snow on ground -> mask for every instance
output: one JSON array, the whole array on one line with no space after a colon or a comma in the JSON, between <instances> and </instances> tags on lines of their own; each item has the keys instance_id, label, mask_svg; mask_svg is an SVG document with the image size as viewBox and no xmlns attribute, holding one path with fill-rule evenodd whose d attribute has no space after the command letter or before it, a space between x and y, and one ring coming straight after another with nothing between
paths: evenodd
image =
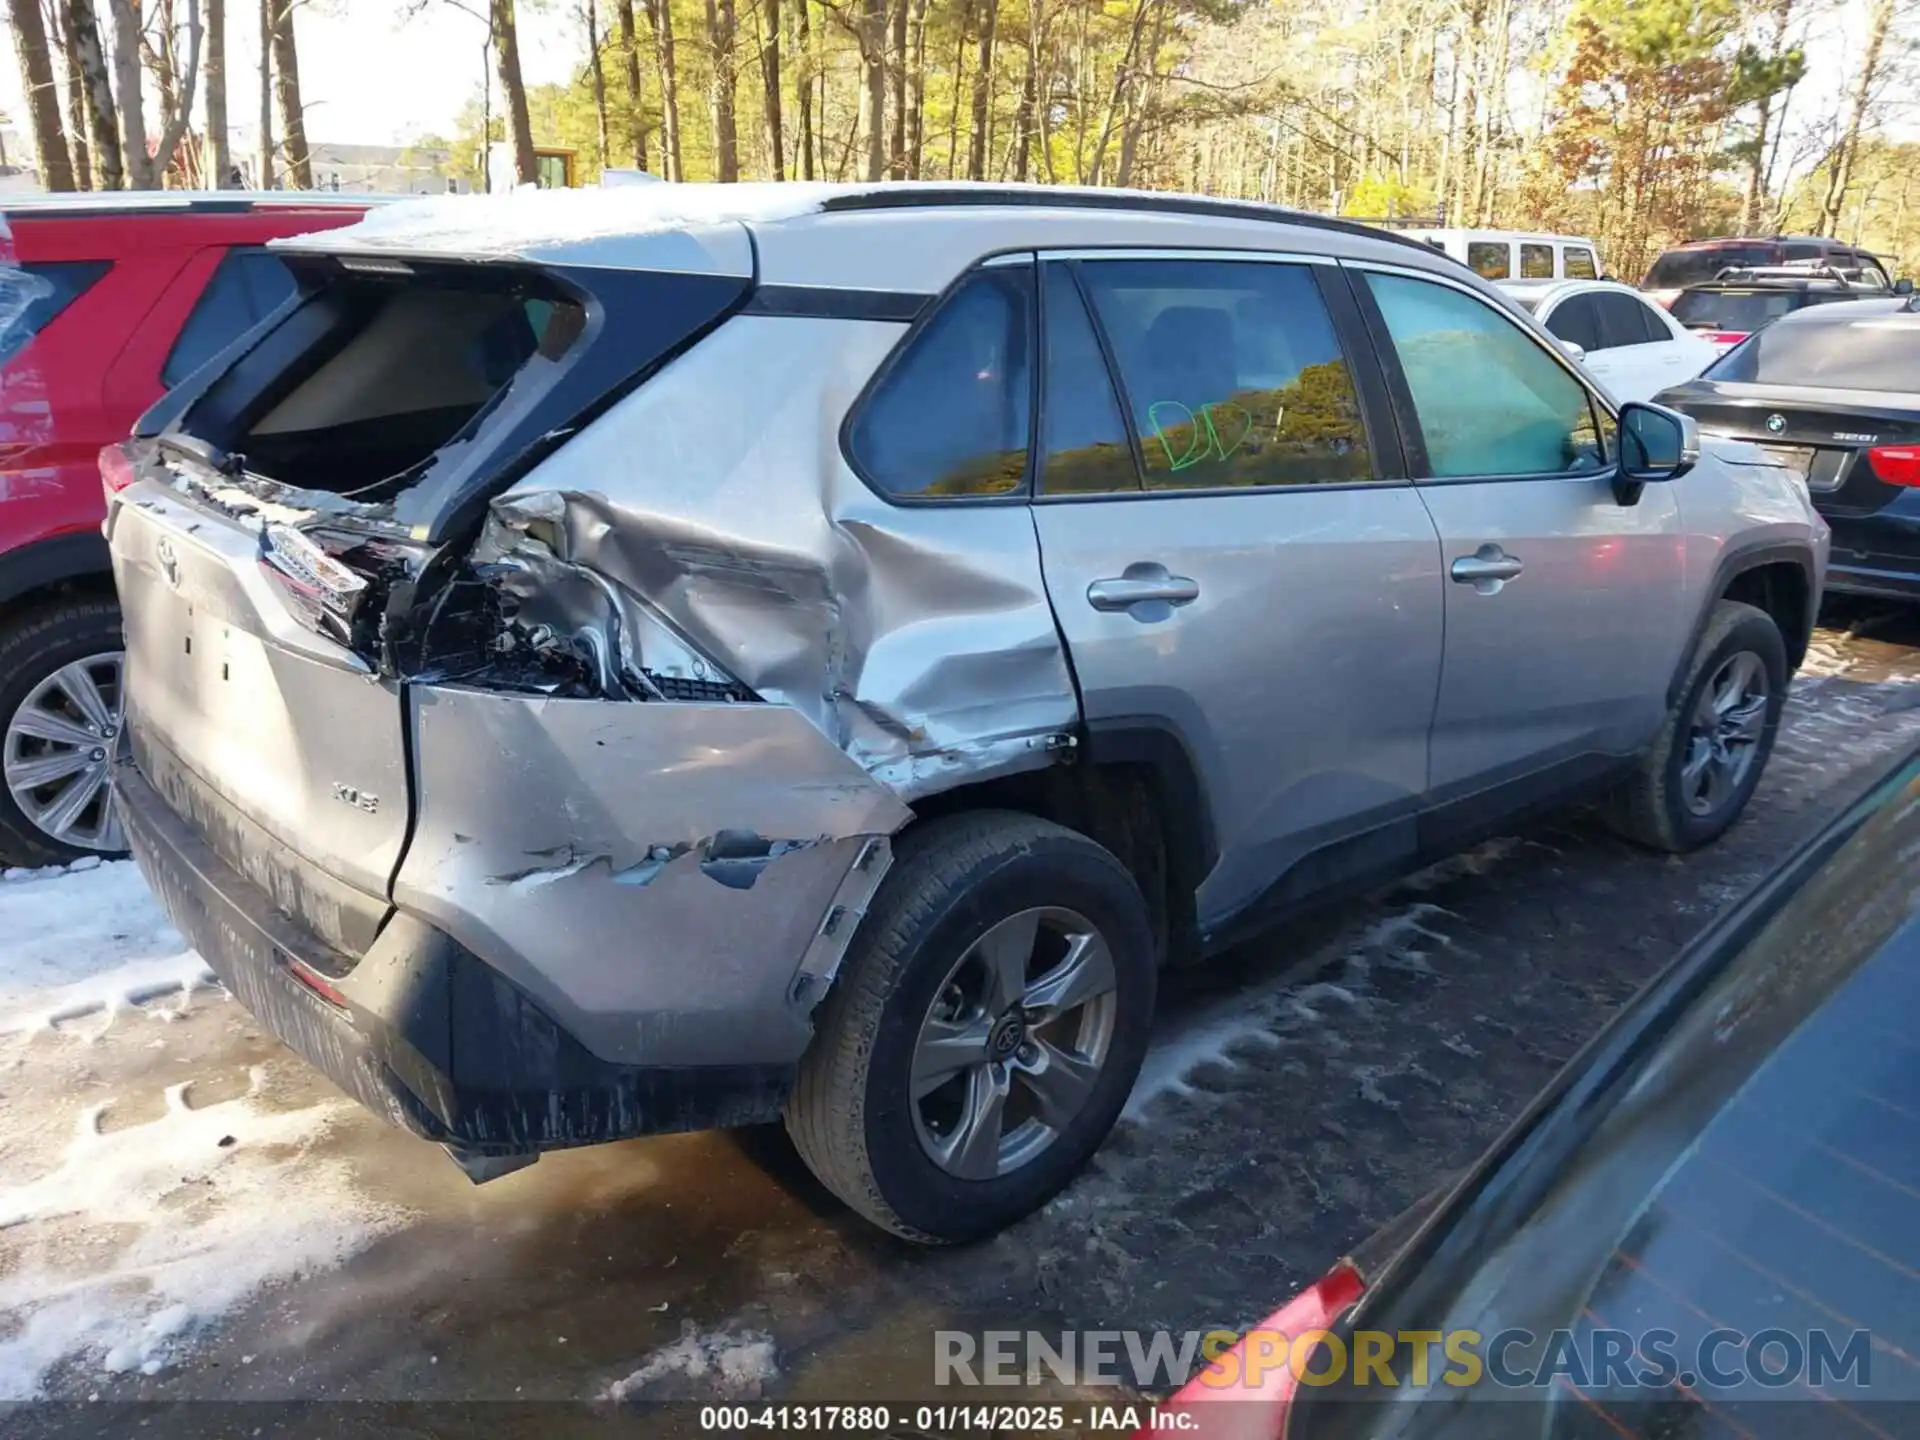
<instances>
[{"instance_id":1,"label":"snow on ground","mask_svg":"<svg viewBox=\"0 0 1920 1440\"><path fill-rule=\"evenodd\" d=\"M132 861L81 860L64 869L8 870L0 881L0 1035L52 1026L97 1012L106 1016L98 1037L119 1010L168 994L186 995L213 980L203 961L186 946L153 897Z\"/></svg>"},{"instance_id":2,"label":"snow on ground","mask_svg":"<svg viewBox=\"0 0 1920 1440\"><path fill-rule=\"evenodd\" d=\"M7 872L0 880L0 1231L0 1401L33 1398L66 1375L157 1371L185 1357L200 1332L267 1286L338 1264L404 1218L358 1193L347 1161L317 1148L357 1108L300 1091L305 1070L288 1057L292 1087L270 1085L267 1072L236 1057L251 1027L162 913L132 863L81 862L64 869ZM161 1030L115 1023L131 1014L191 1022Z\"/></svg>"},{"instance_id":3,"label":"snow on ground","mask_svg":"<svg viewBox=\"0 0 1920 1440\"><path fill-rule=\"evenodd\" d=\"M688 1321L679 1339L651 1353L631 1374L607 1387L602 1398L618 1403L627 1399L662 1398L676 1388L672 1382L697 1381L695 1392L704 1398L754 1398L780 1373L774 1340L765 1331L727 1327L704 1334Z\"/></svg>"}]
</instances>

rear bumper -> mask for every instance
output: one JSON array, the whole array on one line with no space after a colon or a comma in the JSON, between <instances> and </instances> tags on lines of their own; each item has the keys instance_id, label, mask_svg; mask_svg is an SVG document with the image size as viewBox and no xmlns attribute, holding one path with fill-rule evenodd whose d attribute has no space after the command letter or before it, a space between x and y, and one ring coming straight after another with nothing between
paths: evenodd
<instances>
[{"instance_id":1,"label":"rear bumper","mask_svg":"<svg viewBox=\"0 0 1920 1440\"><path fill-rule=\"evenodd\" d=\"M1894 599L1920 601L1920 561L1899 562L1901 568L1885 568L1837 563L1830 565L1826 588L1828 592L1872 596Z\"/></svg>"},{"instance_id":2,"label":"rear bumper","mask_svg":"<svg viewBox=\"0 0 1920 1440\"><path fill-rule=\"evenodd\" d=\"M1832 534L1828 590L1903 599L1920 599L1920 493L1905 490L1883 509L1868 515L1827 515Z\"/></svg>"},{"instance_id":3,"label":"rear bumper","mask_svg":"<svg viewBox=\"0 0 1920 1440\"><path fill-rule=\"evenodd\" d=\"M272 906L265 892L223 860L175 813L124 755L115 767L115 788L131 851L172 918L232 994L285 1043L368 1109L423 1137L483 1155L514 1155L649 1134L755 1123L776 1117L791 1086L795 1065L659 1066L611 1063L590 1053L521 990L439 929L402 912L393 914L363 958L349 966ZM290 959L324 976L347 1003L335 1006L295 977Z\"/></svg>"}]
</instances>

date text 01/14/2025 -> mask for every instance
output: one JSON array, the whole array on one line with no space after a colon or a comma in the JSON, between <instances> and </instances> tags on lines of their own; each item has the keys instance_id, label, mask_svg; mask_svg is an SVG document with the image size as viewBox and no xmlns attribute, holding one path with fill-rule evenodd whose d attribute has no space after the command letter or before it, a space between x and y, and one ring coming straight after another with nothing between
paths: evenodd
<instances>
[{"instance_id":1,"label":"date text 01/14/2025","mask_svg":"<svg viewBox=\"0 0 1920 1440\"><path fill-rule=\"evenodd\" d=\"M883 1405L766 1404L701 1406L699 1421L702 1432L745 1435L768 1431L865 1436L895 1435L911 1426L911 1432L942 1435L979 1434L1005 1436L1072 1434L1095 1432L1131 1433L1144 1425L1175 1430L1187 1428L1197 1417L1178 1411L1156 1411L1148 1405L973 1404L918 1405L910 1411Z\"/></svg>"}]
</instances>

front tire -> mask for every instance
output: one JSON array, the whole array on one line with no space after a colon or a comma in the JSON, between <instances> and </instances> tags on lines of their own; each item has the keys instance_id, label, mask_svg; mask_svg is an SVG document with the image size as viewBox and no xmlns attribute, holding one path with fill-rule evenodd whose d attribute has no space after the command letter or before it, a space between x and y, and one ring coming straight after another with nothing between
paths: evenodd
<instances>
[{"instance_id":1,"label":"front tire","mask_svg":"<svg viewBox=\"0 0 1920 1440\"><path fill-rule=\"evenodd\" d=\"M1763 611L1738 601L1719 600L1696 647L1678 698L1653 746L1614 797L1608 819L1618 834L1650 848L1681 854L1717 840L1740 816L1753 795L1774 743L1789 681L1785 645L1777 624Z\"/></svg>"},{"instance_id":2,"label":"front tire","mask_svg":"<svg viewBox=\"0 0 1920 1440\"><path fill-rule=\"evenodd\" d=\"M1039 1207L1068 1183L1103 1141L1125 1104L1147 1047L1156 983L1151 921L1135 882L1119 860L1087 837L1042 819L1011 812L975 812L936 819L908 832L817 1017L817 1029L786 1110L787 1129L813 1173L849 1207L904 1238L949 1244L992 1234Z\"/></svg>"},{"instance_id":3,"label":"front tire","mask_svg":"<svg viewBox=\"0 0 1920 1440\"><path fill-rule=\"evenodd\" d=\"M115 734L120 722L123 637L119 608L110 598L76 597L27 611L0 630L0 864L30 866L63 863L90 855L118 855L126 851L107 778Z\"/></svg>"}]
</instances>

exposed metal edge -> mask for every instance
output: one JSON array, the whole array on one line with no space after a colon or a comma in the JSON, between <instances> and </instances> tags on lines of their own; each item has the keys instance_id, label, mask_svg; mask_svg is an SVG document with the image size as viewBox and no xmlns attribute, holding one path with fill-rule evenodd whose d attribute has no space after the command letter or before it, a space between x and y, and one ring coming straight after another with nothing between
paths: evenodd
<instances>
[{"instance_id":1,"label":"exposed metal edge","mask_svg":"<svg viewBox=\"0 0 1920 1440\"><path fill-rule=\"evenodd\" d=\"M893 854L889 837L871 836L836 891L819 927L803 956L789 991L789 1002L808 1013L824 998L877 890L891 867Z\"/></svg>"}]
</instances>

